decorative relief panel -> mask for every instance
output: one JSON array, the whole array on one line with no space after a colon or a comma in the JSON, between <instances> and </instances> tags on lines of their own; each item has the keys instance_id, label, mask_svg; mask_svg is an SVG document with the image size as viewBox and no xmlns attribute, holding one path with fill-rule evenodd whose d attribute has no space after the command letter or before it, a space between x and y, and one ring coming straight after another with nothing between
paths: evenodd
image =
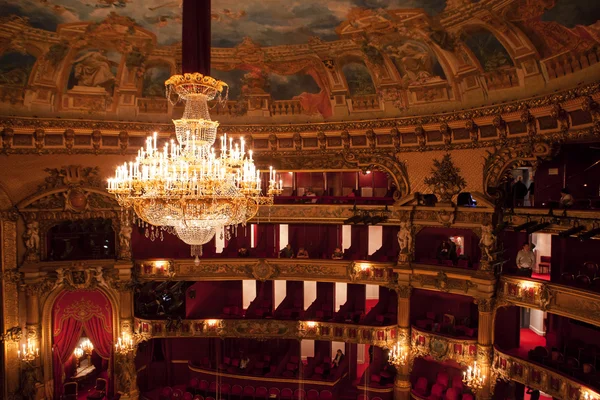
<instances>
[{"instance_id":1,"label":"decorative relief panel","mask_svg":"<svg viewBox=\"0 0 600 400\"><path fill-rule=\"evenodd\" d=\"M429 356L438 361L452 360L463 365L470 364L477 359L477 339L468 340L455 338L447 336L434 334L430 332L420 330L413 327L411 329L411 346L413 358Z\"/></svg>"}]
</instances>

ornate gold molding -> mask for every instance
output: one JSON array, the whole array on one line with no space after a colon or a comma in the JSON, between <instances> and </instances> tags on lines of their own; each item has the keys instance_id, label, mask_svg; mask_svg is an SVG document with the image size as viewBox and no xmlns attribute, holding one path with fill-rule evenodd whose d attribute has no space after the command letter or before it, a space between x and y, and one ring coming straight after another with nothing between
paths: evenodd
<instances>
[{"instance_id":1,"label":"ornate gold molding","mask_svg":"<svg viewBox=\"0 0 600 400\"><path fill-rule=\"evenodd\" d=\"M415 358L419 357L430 356L438 361L453 360L462 365L470 364L477 359L478 347L476 339L468 339L456 338L449 336L436 334L413 327L411 329L411 356Z\"/></svg>"},{"instance_id":2,"label":"ornate gold molding","mask_svg":"<svg viewBox=\"0 0 600 400\"><path fill-rule=\"evenodd\" d=\"M263 319L200 319L172 321L135 318L134 323L135 331L148 338L199 337L222 337L259 339L303 339L333 341L340 341L350 343L362 343L371 344L386 348L390 348L397 343L399 332L396 325L386 326L370 326L324 322L298 321Z\"/></svg>"},{"instance_id":3,"label":"ornate gold molding","mask_svg":"<svg viewBox=\"0 0 600 400\"><path fill-rule=\"evenodd\" d=\"M497 298L501 305L513 305L534 308L586 322L600 326L600 294L572 287L530 279L506 276L502 276L498 285Z\"/></svg>"},{"instance_id":4,"label":"ornate gold molding","mask_svg":"<svg viewBox=\"0 0 600 400\"><path fill-rule=\"evenodd\" d=\"M544 366L529 362L494 349L494 354L491 375L491 382L495 383L498 378L505 381L512 380L519 382L525 385L544 392L555 398L566 399L584 399L584 392L588 392L591 398L599 398L600 395L593 389L555 370L550 369Z\"/></svg>"}]
</instances>

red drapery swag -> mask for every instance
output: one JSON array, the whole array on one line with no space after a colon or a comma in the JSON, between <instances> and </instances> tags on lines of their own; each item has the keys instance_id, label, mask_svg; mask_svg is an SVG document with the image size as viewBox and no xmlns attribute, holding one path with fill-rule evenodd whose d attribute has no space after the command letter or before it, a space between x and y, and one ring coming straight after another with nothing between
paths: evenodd
<instances>
[{"instance_id":1,"label":"red drapery swag","mask_svg":"<svg viewBox=\"0 0 600 400\"><path fill-rule=\"evenodd\" d=\"M71 356L76 347L83 331L92 343L97 354L104 359L108 360L111 367L113 337L112 318L112 311L110 303L104 294L96 290L77 290L60 294L56 300L53 309L53 345L52 349L54 378L54 393L55 399L59 399L63 389L65 364ZM112 387L112 379L109 379L109 391Z\"/></svg>"}]
</instances>

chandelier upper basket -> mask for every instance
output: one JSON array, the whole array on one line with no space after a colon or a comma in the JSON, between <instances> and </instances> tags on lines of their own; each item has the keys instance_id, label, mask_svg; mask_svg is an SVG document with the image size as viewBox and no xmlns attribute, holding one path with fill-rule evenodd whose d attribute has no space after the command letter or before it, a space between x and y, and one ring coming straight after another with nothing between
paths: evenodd
<instances>
[{"instance_id":1,"label":"chandelier upper basket","mask_svg":"<svg viewBox=\"0 0 600 400\"><path fill-rule=\"evenodd\" d=\"M188 100L197 97L204 97L206 101L219 100L226 100L228 93L228 86L225 82L197 72L193 73L186 73L182 75L172 75L165 83L168 95L174 93L182 100Z\"/></svg>"}]
</instances>

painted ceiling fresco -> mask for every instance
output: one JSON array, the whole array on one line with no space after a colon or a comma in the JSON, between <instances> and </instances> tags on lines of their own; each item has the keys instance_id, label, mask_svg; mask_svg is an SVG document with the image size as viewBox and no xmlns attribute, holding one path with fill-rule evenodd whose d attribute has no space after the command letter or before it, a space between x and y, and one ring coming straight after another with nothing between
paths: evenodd
<instances>
[{"instance_id":1,"label":"painted ceiling fresco","mask_svg":"<svg viewBox=\"0 0 600 400\"><path fill-rule=\"evenodd\" d=\"M229 102L213 109L220 119L247 117L267 121L268 117L314 120L343 119L354 113L356 119L407 115L489 104L518 96L539 95L539 81L564 81L566 85L573 85L568 76L586 68L592 68L583 78L592 79L600 68L600 1L568 0L212 0L212 75L230 84ZM181 110L169 105L164 96L164 80L179 69L182 13L181 0L0 0L0 109L12 114L35 115L83 115L99 118L116 115L132 119L167 120Z\"/></svg>"}]
</instances>

